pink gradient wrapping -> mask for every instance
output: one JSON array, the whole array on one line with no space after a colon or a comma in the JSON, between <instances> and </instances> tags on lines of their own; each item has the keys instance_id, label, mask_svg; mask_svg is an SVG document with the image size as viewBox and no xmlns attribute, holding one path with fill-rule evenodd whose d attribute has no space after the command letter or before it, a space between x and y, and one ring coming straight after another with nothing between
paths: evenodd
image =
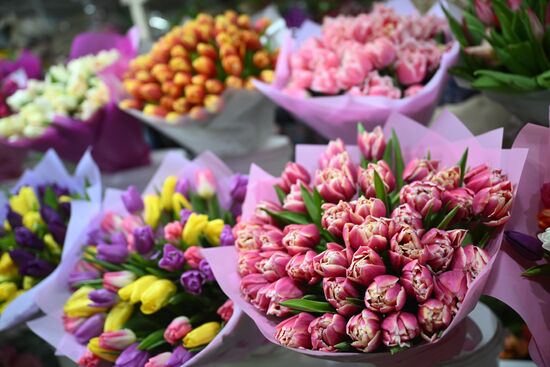
<instances>
[{"instance_id":1,"label":"pink gradient wrapping","mask_svg":"<svg viewBox=\"0 0 550 367\"><path fill-rule=\"evenodd\" d=\"M87 121L58 116L40 137L20 139L13 142L0 138L0 150L3 162L7 162L0 167L0 178L7 177L16 177L21 171L21 166L27 153L32 150L39 151L45 151L51 148L56 150L62 159L77 163L89 146L94 158L102 171L111 172L147 164L150 162L149 155L149 148L145 141L141 125L136 119L120 110L113 97L111 102L97 112ZM116 48L121 53L121 58L114 64L104 70L101 74L111 91L115 80L121 77L130 59L137 55L137 41L136 34L137 30L131 29L126 36L108 33L84 33L77 36L73 42L70 55L71 59L105 50ZM119 144L122 140L126 144Z\"/></svg>"},{"instance_id":2,"label":"pink gradient wrapping","mask_svg":"<svg viewBox=\"0 0 550 367\"><path fill-rule=\"evenodd\" d=\"M78 360L85 351L85 347L77 343L73 335L64 332L60 311L71 293L67 286L68 277L75 264L81 257L83 249L81 244L85 243L89 230L98 225L102 212L109 210L121 213L127 214L121 199L122 190L107 189L102 205L79 201L73 203L73 210L75 214L75 220L70 222L67 235L67 243L74 244L66 255L58 268L55 280L35 294L36 304L47 315L28 324L31 329L50 344L56 348L56 354L66 356L74 361ZM233 316L213 341L183 366L191 366L204 365L219 360L228 360L237 359L251 349L260 345L265 342L255 327L252 321L245 316L239 308L235 307ZM166 155L161 165L144 192L145 194L154 192L156 188L161 189L163 182L167 176L174 175L194 180L194 174L197 169L210 168L218 181L218 193L221 197L221 205L227 208L229 197L230 180L233 173L215 156L209 152L205 152L192 161L187 160L180 154L173 152Z\"/></svg>"},{"instance_id":3,"label":"pink gradient wrapping","mask_svg":"<svg viewBox=\"0 0 550 367\"><path fill-rule=\"evenodd\" d=\"M431 118L448 79L448 70L457 62L460 48L458 43L454 43L451 49L442 56L440 67L431 79L417 95L401 99L395 100L384 97L360 96L354 96L347 94L339 96L302 98L286 94L283 90L290 76L289 59L291 52L303 41L313 36L320 34L320 26L311 22L307 22L298 30L295 40L288 37L282 45L275 72L275 79L272 85L255 80L254 84L258 89L280 106L289 111L328 139L339 137L349 144L354 143L356 135L356 123L362 120L367 130L384 123L390 114L395 111L410 117L419 122L427 124ZM410 13L414 6L409 0L391 1L386 5L395 9L399 14ZM436 12L435 7L431 12Z\"/></svg>"},{"instance_id":4,"label":"pink gradient wrapping","mask_svg":"<svg viewBox=\"0 0 550 367\"><path fill-rule=\"evenodd\" d=\"M441 160L444 166L457 163L465 149L469 149L468 167L486 163L496 167L502 168L514 185L518 185L527 153L526 149L501 150L502 130L492 131L475 138L460 121L449 112L445 112L435 123L435 129L429 129L398 113L392 113L384 129L387 137L393 128L400 140L405 162L416 156L424 156L429 148L433 158ZM361 353L331 353L299 349L295 351L313 356L343 362L366 362L391 366L403 363L411 363L411 359L422 360L425 365L431 365L450 358L457 352L456 347L462 347L462 342L453 341L453 335L477 303L485 288L501 245L504 230L500 230L488 244L486 248L492 256L486 267L471 285L461 307L441 340L433 344L420 346L393 356L386 353L365 354ZM258 311L241 297L239 286L241 278L237 272L237 252L233 249L222 248L218 249L206 249L204 253L225 293L252 318L264 336L272 342L278 344L274 338L277 319L267 317ZM277 182L275 178L263 171L258 167L253 166L250 172L248 190L243 209L244 221L252 215L256 203L260 200L277 200L272 185ZM296 161L313 173L320 153L324 151L325 146L302 146L298 145L296 149ZM359 152L356 146L348 146L348 151L356 163L359 158Z\"/></svg>"},{"instance_id":5,"label":"pink gradient wrapping","mask_svg":"<svg viewBox=\"0 0 550 367\"><path fill-rule=\"evenodd\" d=\"M544 277L534 280L521 276L522 272L536 263L524 259L505 241L495 261L494 269L487 283L486 294L502 300L518 312L525 322L533 336L529 346L530 355L538 366L550 366L550 339L548 335L550 328L550 313L548 309L550 302L550 284ZM534 236L541 231L538 227L536 216L541 207L540 194L540 188L542 184L550 180L550 166L548 162L550 155L550 132L548 128L528 123L521 131L513 144L513 148L528 148L529 151L518 190L511 221L507 224L506 229L525 233Z\"/></svg>"}]
</instances>

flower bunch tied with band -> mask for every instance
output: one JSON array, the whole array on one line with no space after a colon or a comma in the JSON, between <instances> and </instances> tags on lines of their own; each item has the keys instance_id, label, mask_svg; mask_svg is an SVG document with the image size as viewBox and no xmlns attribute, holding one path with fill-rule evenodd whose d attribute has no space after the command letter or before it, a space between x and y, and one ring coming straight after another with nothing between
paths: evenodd
<instances>
[{"instance_id":1,"label":"flower bunch tied with band","mask_svg":"<svg viewBox=\"0 0 550 367\"><path fill-rule=\"evenodd\" d=\"M80 194L73 194L67 189L56 184L43 184L36 187L28 186L21 186L16 193L9 194L5 210L6 215L0 231L0 313L19 295L29 290L52 272L59 264L71 211L70 202L72 198L79 198Z\"/></svg>"},{"instance_id":2,"label":"flower bunch tied with band","mask_svg":"<svg viewBox=\"0 0 550 367\"><path fill-rule=\"evenodd\" d=\"M359 125L358 144L361 155L360 161L354 161L341 140L332 141L319 159L316 171L312 173L298 163L288 163L275 187L279 202L259 202L254 214L234 227L235 244L239 254L238 267L242 297L264 314L281 320L275 330L275 337L283 346L331 352L393 352L438 340L459 311L466 296L489 261L490 255L484 248L500 228L508 221L514 194L512 184L501 170L484 164L468 168L468 149L456 164L445 167L428 152L425 157L412 157L405 162L396 132L387 140L379 126L368 133Z\"/></svg>"},{"instance_id":3,"label":"flower bunch tied with band","mask_svg":"<svg viewBox=\"0 0 550 367\"><path fill-rule=\"evenodd\" d=\"M157 193L142 196L132 185L121 195L126 210L125 214L109 211L102 212L99 222L89 233L84 253L69 276L69 286L74 292L65 304L63 319L65 330L74 335L77 342L88 347L78 363L82 366L108 366L127 367L180 366L209 344L232 316L233 306L218 286L208 263L201 255L201 247L232 246L234 242L231 229L235 216L239 215L247 183L247 176L234 175L231 196L231 207L227 210L221 208L217 194L217 183L211 170L197 170L194 186L188 179L168 176Z\"/></svg>"}]
</instances>

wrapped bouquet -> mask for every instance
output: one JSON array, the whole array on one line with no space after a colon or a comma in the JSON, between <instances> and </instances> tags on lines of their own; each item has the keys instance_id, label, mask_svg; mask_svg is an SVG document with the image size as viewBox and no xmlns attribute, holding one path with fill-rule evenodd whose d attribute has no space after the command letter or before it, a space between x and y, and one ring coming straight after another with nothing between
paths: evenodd
<instances>
[{"instance_id":1,"label":"wrapped bouquet","mask_svg":"<svg viewBox=\"0 0 550 367\"><path fill-rule=\"evenodd\" d=\"M273 178L257 169L252 169L242 221L234 228L236 250L220 249L203 251L223 289L256 323L264 335L271 341L307 354L342 361L398 363L423 358L426 364L435 364L459 352L462 343L452 339L460 328L461 322L474 307L483 291L500 246L503 226L509 219L516 185L521 174L525 152L500 150L499 131L477 139L450 115L443 116L434 128L446 126L448 139L401 116L392 114L383 132L379 127L369 133L359 128L358 147L346 147L341 140L332 141L328 146L306 146L297 148L296 163L289 163L280 178Z\"/></svg>"},{"instance_id":2,"label":"wrapped bouquet","mask_svg":"<svg viewBox=\"0 0 550 367\"><path fill-rule=\"evenodd\" d=\"M2 227L0 231L0 329L4 329L31 316L37 309L33 301L33 293L42 286L44 280L51 281L50 275L61 261L62 254L69 250L64 247L68 223L71 218L71 201L76 198L98 200L100 195L99 171L88 155L81 162L74 177L69 176L56 154L50 151L34 170L26 172L21 179L10 192L0 198Z\"/></svg>"},{"instance_id":3,"label":"wrapped bouquet","mask_svg":"<svg viewBox=\"0 0 550 367\"><path fill-rule=\"evenodd\" d=\"M63 265L66 272L59 275L57 285L38 295L40 308L55 318L53 329L50 324L42 328L30 325L36 332L82 366L103 365L128 366L182 366L185 362L204 363L229 351L246 347L241 341L248 335L240 315L218 286L207 261L202 256L201 247L233 246L234 242L231 229L235 216L239 216L247 184L246 176L234 175L213 156L207 152L191 163L175 153L168 155L143 197L132 185L124 192L107 192L103 208L84 206L77 210L82 222L80 234L71 239L77 243L77 250L65 259ZM65 335L61 340L55 339L55 328L64 328ZM55 313L61 308L63 312L62 316ZM59 294L54 301L51 294Z\"/></svg>"},{"instance_id":4,"label":"wrapped bouquet","mask_svg":"<svg viewBox=\"0 0 550 367\"><path fill-rule=\"evenodd\" d=\"M430 119L446 80L447 69L453 64L458 55L458 45L448 42L447 27L444 19L434 15L420 16L409 2L396 1L387 5L375 4L371 12L352 17L342 16L325 18L322 27L308 21L299 29L294 37L283 44L272 85L256 82L259 90L329 139L339 137L349 144L354 140L356 121L362 121L369 130L384 122L392 111L398 111L425 123Z\"/></svg>"}]
</instances>

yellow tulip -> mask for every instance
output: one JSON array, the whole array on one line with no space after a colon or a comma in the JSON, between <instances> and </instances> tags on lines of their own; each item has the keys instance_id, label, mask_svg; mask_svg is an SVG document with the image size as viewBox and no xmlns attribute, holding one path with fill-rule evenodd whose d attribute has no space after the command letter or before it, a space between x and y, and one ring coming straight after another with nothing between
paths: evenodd
<instances>
[{"instance_id":1,"label":"yellow tulip","mask_svg":"<svg viewBox=\"0 0 550 367\"><path fill-rule=\"evenodd\" d=\"M216 220L209 221L204 230L204 233L208 240L210 244L215 245L219 245L220 241L220 237L224 226L224 221L221 219L214 219Z\"/></svg>"},{"instance_id":2,"label":"yellow tulip","mask_svg":"<svg viewBox=\"0 0 550 367\"><path fill-rule=\"evenodd\" d=\"M104 349L100 347L99 342L99 337L95 337L91 339L90 340L87 347L93 354L99 357L104 360L112 362L116 362L117 359L120 353L119 351L116 351Z\"/></svg>"},{"instance_id":3,"label":"yellow tulip","mask_svg":"<svg viewBox=\"0 0 550 367\"><path fill-rule=\"evenodd\" d=\"M182 238L185 243L190 246L198 244L199 237L203 232L208 222L208 215L192 213L189 218L186 224L182 233Z\"/></svg>"},{"instance_id":4,"label":"yellow tulip","mask_svg":"<svg viewBox=\"0 0 550 367\"><path fill-rule=\"evenodd\" d=\"M12 229L10 224L7 219L5 220L4 221L4 227L5 231L10 232Z\"/></svg>"},{"instance_id":5,"label":"yellow tulip","mask_svg":"<svg viewBox=\"0 0 550 367\"><path fill-rule=\"evenodd\" d=\"M134 285L132 288L132 292L130 296L130 303L133 304L140 302L142 296L146 291L154 282L158 280L158 278L152 275L145 275L134 281Z\"/></svg>"},{"instance_id":6,"label":"yellow tulip","mask_svg":"<svg viewBox=\"0 0 550 367\"><path fill-rule=\"evenodd\" d=\"M183 344L185 348L190 349L199 347L207 344L217 335L221 328L220 323L216 322L208 322L194 329L185 336L183 340Z\"/></svg>"},{"instance_id":7,"label":"yellow tulip","mask_svg":"<svg viewBox=\"0 0 550 367\"><path fill-rule=\"evenodd\" d=\"M177 182L177 177L173 176L168 176L163 183L163 187L161 193L161 200L163 209L167 211L171 211L173 206L172 201L172 196L174 195Z\"/></svg>"},{"instance_id":8,"label":"yellow tulip","mask_svg":"<svg viewBox=\"0 0 550 367\"><path fill-rule=\"evenodd\" d=\"M59 204L60 203L67 203L71 201L73 199L70 196L66 195L62 195L58 197Z\"/></svg>"},{"instance_id":9,"label":"yellow tulip","mask_svg":"<svg viewBox=\"0 0 550 367\"><path fill-rule=\"evenodd\" d=\"M160 198L156 195L147 195L144 199L144 221L153 228L156 228L160 219L161 213L161 202Z\"/></svg>"},{"instance_id":10,"label":"yellow tulip","mask_svg":"<svg viewBox=\"0 0 550 367\"><path fill-rule=\"evenodd\" d=\"M84 286L79 289L74 293L70 297L65 304L63 309L66 315L70 317L89 317L97 313L103 312L107 309L100 307L90 307L90 301L88 297L89 293L94 290L92 287Z\"/></svg>"},{"instance_id":11,"label":"yellow tulip","mask_svg":"<svg viewBox=\"0 0 550 367\"><path fill-rule=\"evenodd\" d=\"M17 287L15 283L11 282L2 282L4 283L0 283L0 302L4 302L9 300L14 297L17 291Z\"/></svg>"},{"instance_id":12,"label":"yellow tulip","mask_svg":"<svg viewBox=\"0 0 550 367\"><path fill-rule=\"evenodd\" d=\"M170 299L177 291L177 287L170 281L166 279L161 279L156 281L142 294L141 299L141 312L145 314L151 314L156 312L166 305Z\"/></svg>"},{"instance_id":13,"label":"yellow tulip","mask_svg":"<svg viewBox=\"0 0 550 367\"><path fill-rule=\"evenodd\" d=\"M44 225L44 221L42 219L40 215L40 213L33 211L29 211L23 215L23 219L22 221L24 226L33 232L36 232L40 226Z\"/></svg>"},{"instance_id":14,"label":"yellow tulip","mask_svg":"<svg viewBox=\"0 0 550 367\"><path fill-rule=\"evenodd\" d=\"M192 210L192 207L188 200L185 197L185 196L178 192L177 192L173 195L172 200L173 211L178 215L180 215L179 214L183 208L190 210Z\"/></svg>"},{"instance_id":15,"label":"yellow tulip","mask_svg":"<svg viewBox=\"0 0 550 367\"><path fill-rule=\"evenodd\" d=\"M40 208L39 202L36 196L33 187L25 186L20 189L18 194L11 197L9 200L10 205L13 211L23 216L30 211L38 211Z\"/></svg>"},{"instance_id":16,"label":"yellow tulip","mask_svg":"<svg viewBox=\"0 0 550 367\"><path fill-rule=\"evenodd\" d=\"M28 290L35 286L39 281L38 279L30 276L24 276L23 279L23 288L24 290Z\"/></svg>"},{"instance_id":17,"label":"yellow tulip","mask_svg":"<svg viewBox=\"0 0 550 367\"><path fill-rule=\"evenodd\" d=\"M53 234L48 233L44 236L43 240L46 246L50 252L51 253L55 255L60 255L61 253L61 249L59 245L55 240L52 235Z\"/></svg>"},{"instance_id":18,"label":"yellow tulip","mask_svg":"<svg viewBox=\"0 0 550 367\"><path fill-rule=\"evenodd\" d=\"M26 292L25 290L19 290L16 292L8 299L0 305L0 313L1 315L4 311L12 301L18 297Z\"/></svg>"},{"instance_id":19,"label":"yellow tulip","mask_svg":"<svg viewBox=\"0 0 550 367\"><path fill-rule=\"evenodd\" d=\"M5 279L10 278L16 277L18 274L18 270L16 265L12 260L8 252L5 252L1 255L0 260L0 276Z\"/></svg>"},{"instance_id":20,"label":"yellow tulip","mask_svg":"<svg viewBox=\"0 0 550 367\"><path fill-rule=\"evenodd\" d=\"M104 327L104 332L119 330L123 328L125 323L129 320L132 314L134 309L133 305L127 302L118 302L109 312L106 317Z\"/></svg>"}]
</instances>

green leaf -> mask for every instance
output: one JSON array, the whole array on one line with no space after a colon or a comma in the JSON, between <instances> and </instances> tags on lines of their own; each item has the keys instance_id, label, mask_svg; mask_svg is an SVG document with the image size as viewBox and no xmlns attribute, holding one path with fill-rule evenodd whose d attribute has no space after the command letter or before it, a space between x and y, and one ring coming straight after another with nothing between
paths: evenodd
<instances>
[{"instance_id":1,"label":"green leaf","mask_svg":"<svg viewBox=\"0 0 550 367\"><path fill-rule=\"evenodd\" d=\"M282 189L279 185L275 185L274 188L276 192L278 199L281 205L285 204L284 203L284 201L287 195Z\"/></svg>"},{"instance_id":2,"label":"green leaf","mask_svg":"<svg viewBox=\"0 0 550 367\"><path fill-rule=\"evenodd\" d=\"M136 266L129 264L123 264L122 267L125 270L131 271L139 277L145 275L146 275L146 271Z\"/></svg>"},{"instance_id":3,"label":"green leaf","mask_svg":"<svg viewBox=\"0 0 550 367\"><path fill-rule=\"evenodd\" d=\"M262 209L267 213L273 218L279 221L283 224L310 224L310 222L304 214L295 212L287 211L273 212L266 209Z\"/></svg>"},{"instance_id":4,"label":"green leaf","mask_svg":"<svg viewBox=\"0 0 550 367\"><path fill-rule=\"evenodd\" d=\"M320 228L320 233L323 238L328 242L338 242L337 238L334 235L324 228Z\"/></svg>"},{"instance_id":5,"label":"green leaf","mask_svg":"<svg viewBox=\"0 0 550 367\"><path fill-rule=\"evenodd\" d=\"M281 302L280 301L280 305L296 310L301 311L315 313L336 313L335 309L327 302L318 301L314 301L306 299L292 299Z\"/></svg>"},{"instance_id":6,"label":"green leaf","mask_svg":"<svg viewBox=\"0 0 550 367\"><path fill-rule=\"evenodd\" d=\"M214 196L207 200L208 213L208 217L210 221L216 219L221 218L221 211L218 198L216 194Z\"/></svg>"},{"instance_id":7,"label":"green leaf","mask_svg":"<svg viewBox=\"0 0 550 367\"><path fill-rule=\"evenodd\" d=\"M485 26L478 18L467 12L463 13L465 23L473 39L473 43L476 45L479 45L485 37Z\"/></svg>"},{"instance_id":8,"label":"green leaf","mask_svg":"<svg viewBox=\"0 0 550 367\"><path fill-rule=\"evenodd\" d=\"M550 70L540 74L536 77L537 84L542 88L546 89L550 89Z\"/></svg>"},{"instance_id":9,"label":"green leaf","mask_svg":"<svg viewBox=\"0 0 550 367\"><path fill-rule=\"evenodd\" d=\"M448 20L451 31L462 47L466 47L470 45L467 38L459 21L456 20L448 11L443 4L440 4L440 5Z\"/></svg>"},{"instance_id":10,"label":"green leaf","mask_svg":"<svg viewBox=\"0 0 550 367\"><path fill-rule=\"evenodd\" d=\"M392 136L394 155L395 162L394 171L396 178L396 191L399 191L403 186L403 178L404 162L400 145L399 140L396 133L394 129L392 129Z\"/></svg>"},{"instance_id":11,"label":"green leaf","mask_svg":"<svg viewBox=\"0 0 550 367\"><path fill-rule=\"evenodd\" d=\"M425 229L429 229L431 228L432 210L433 205L429 205L431 206L429 207L426 215L423 220L423 224Z\"/></svg>"},{"instance_id":12,"label":"green leaf","mask_svg":"<svg viewBox=\"0 0 550 367\"><path fill-rule=\"evenodd\" d=\"M354 349L351 345L351 343L346 341L334 345L334 346L338 351L342 352L346 352L353 351Z\"/></svg>"},{"instance_id":13,"label":"green leaf","mask_svg":"<svg viewBox=\"0 0 550 367\"><path fill-rule=\"evenodd\" d=\"M472 84L473 88L484 89L504 90L502 88L508 88L512 92L526 92L538 89L538 85L535 78L515 74L511 74L497 71L487 70L479 70L474 73L476 79Z\"/></svg>"},{"instance_id":14,"label":"green leaf","mask_svg":"<svg viewBox=\"0 0 550 367\"><path fill-rule=\"evenodd\" d=\"M356 305L363 306L363 308L365 304L364 300L360 300L362 299L347 297L349 298L346 298L347 301Z\"/></svg>"},{"instance_id":15,"label":"green leaf","mask_svg":"<svg viewBox=\"0 0 550 367\"><path fill-rule=\"evenodd\" d=\"M527 277L536 276L550 276L550 264L542 264L544 265L540 265L534 266L526 270L522 273L522 275Z\"/></svg>"},{"instance_id":16,"label":"green leaf","mask_svg":"<svg viewBox=\"0 0 550 367\"><path fill-rule=\"evenodd\" d=\"M117 265L94 258L86 258L85 261L98 265L107 270L112 271L117 271L124 270L122 266Z\"/></svg>"},{"instance_id":17,"label":"green leaf","mask_svg":"<svg viewBox=\"0 0 550 367\"><path fill-rule=\"evenodd\" d=\"M506 38L507 42L515 42L519 41L518 35L514 32L512 23L514 15L508 6L500 1L493 1L493 9L501 27L500 26L503 36Z\"/></svg>"},{"instance_id":18,"label":"green leaf","mask_svg":"<svg viewBox=\"0 0 550 367\"><path fill-rule=\"evenodd\" d=\"M161 340L164 340L164 333L165 329L160 329L151 333L145 338L141 341L137 348L140 350L149 350L149 348Z\"/></svg>"},{"instance_id":19,"label":"green leaf","mask_svg":"<svg viewBox=\"0 0 550 367\"><path fill-rule=\"evenodd\" d=\"M468 157L468 153L469 151L467 147L458 163L460 170L459 186L462 186L464 177L466 170L466 166Z\"/></svg>"},{"instance_id":20,"label":"green leaf","mask_svg":"<svg viewBox=\"0 0 550 367\"><path fill-rule=\"evenodd\" d=\"M439 224L436 229L445 230L459 210L459 206L456 206L447 214Z\"/></svg>"},{"instance_id":21,"label":"green leaf","mask_svg":"<svg viewBox=\"0 0 550 367\"><path fill-rule=\"evenodd\" d=\"M44 199L44 204L50 207L55 210L59 209L59 204L55 192L51 186L47 186L44 192L44 196L43 201Z\"/></svg>"},{"instance_id":22,"label":"green leaf","mask_svg":"<svg viewBox=\"0 0 550 367\"><path fill-rule=\"evenodd\" d=\"M193 211L200 214L207 214L208 210L207 205L205 200L197 194L193 192L190 192L189 196L190 202L192 206Z\"/></svg>"},{"instance_id":23,"label":"green leaf","mask_svg":"<svg viewBox=\"0 0 550 367\"><path fill-rule=\"evenodd\" d=\"M393 139L391 139L387 142L386 146L382 160L383 160L391 167L393 164Z\"/></svg>"},{"instance_id":24,"label":"green leaf","mask_svg":"<svg viewBox=\"0 0 550 367\"><path fill-rule=\"evenodd\" d=\"M389 216L391 210L390 209L388 197L385 186L380 176L376 170L373 170L374 182L375 189L376 195L377 198L383 201L386 207L387 215Z\"/></svg>"},{"instance_id":25,"label":"green leaf","mask_svg":"<svg viewBox=\"0 0 550 367\"><path fill-rule=\"evenodd\" d=\"M321 298L317 295L313 294L309 294L305 295L301 298L307 300L311 300L316 301L320 299Z\"/></svg>"},{"instance_id":26,"label":"green leaf","mask_svg":"<svg viewBox=\"0 0 550 367\"><path fill-rule=\"evenodd\" d=\"M391 355L393 355L400 352L405 350L409 348L397 346L389 347Z\"/></svg>"},{"instance_id":27,"label":"green leaf","mask_svg":"<svg viewBox=\"0 0 550 367\"><path fill-rule=\"evenodd\" d=\"M312 220L314 224L321 225L321 210L320 206L316 206L312 195L305 186L302 184L300 185L301 195L309 215Z\"/></svg>"}]
</instances>

